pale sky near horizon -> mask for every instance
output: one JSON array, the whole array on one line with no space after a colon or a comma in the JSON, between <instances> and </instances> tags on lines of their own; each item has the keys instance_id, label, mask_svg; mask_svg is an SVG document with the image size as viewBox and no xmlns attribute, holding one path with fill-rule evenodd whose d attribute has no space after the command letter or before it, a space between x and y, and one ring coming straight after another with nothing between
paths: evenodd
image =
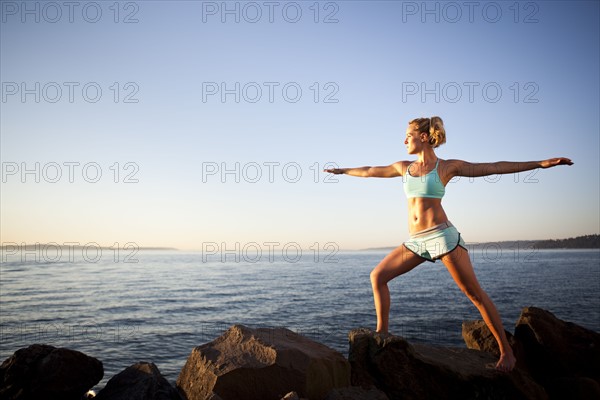
<instances>
[{"instance_id":1,"label":"pale sky near horizon","mask_svg":"<svg viewBox=\"0 0 600 400\"><path fill-rule=\"evenodd\" d=\"M561 155L573 159L574 166L477 179L462 178L447 186L444 208L467 242L564 238L600 233L600 30L599 1L446 2L374 1L220 2L187 1L85 2L1 1L0 74L2 85L0 135L2 169L0 234L2 243L93 242L105 246L133 242L140 246L163 246L196 251L205 244L298 243L304 248L335 243L341 250L398 245L407 238L407 204L401 180L325 175L326 162L345 167L388 164L410 158L403 144L407 122L416 117L438 115L444 119L448 142L437 150L438 156L478 162L538 160Z\"/></svg>"}]
</instances>

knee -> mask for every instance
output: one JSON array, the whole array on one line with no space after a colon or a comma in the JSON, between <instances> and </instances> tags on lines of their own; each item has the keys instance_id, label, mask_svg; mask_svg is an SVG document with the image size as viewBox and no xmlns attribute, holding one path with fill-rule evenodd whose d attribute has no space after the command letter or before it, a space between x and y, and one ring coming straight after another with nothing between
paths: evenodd
<instances>
[{"instance_id":1,"label":"knee","mask_svg":"<svg viewBox=\"0 0 600 400\"><path fill-rule=\"evenodd\" d=\"M387 283L382 279L382 275L378 268L376 268L371 271L370 276L370 280L373 287L377 287L381 285Z\"/></svg>"},{"instance_id":2,"label":"knee","mask_svg":"<svg viewBox=\"0 0 600 400\"><path fill-rule=\"evenodd\" d=\"M484 295L480 289L472 288L466 288L462 290L465 294L474 305L478 306L483 304L483 301Z\"/></svg>"}]
</instances>

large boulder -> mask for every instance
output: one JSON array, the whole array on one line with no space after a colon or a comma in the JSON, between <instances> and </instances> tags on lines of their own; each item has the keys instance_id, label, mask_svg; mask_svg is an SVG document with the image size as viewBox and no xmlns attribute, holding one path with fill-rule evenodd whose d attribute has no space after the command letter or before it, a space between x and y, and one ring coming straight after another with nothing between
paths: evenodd
<instances>
[{"instance_id":1,"label":"large boulder","mask_svg":"<svg viewBox=\"0 0 600 400\"><path fill-rule=\"evenodd\" d=\"M287 393L294 391L301 397L306 397L312 400L324 398L332 388L350 386L350 367L348 361L339 352L284 328L272 328L251 329L241 325L234 325L216 340L193 349L177 380L177 386L187 400L206 400L214 393L224 400L278 400Z\"/></svg>"},{"instance_id":2,"label":"large boulder","mask_svg":"<svg viewBox=\"0 0 600 400\"><path fill-rule=\"evenodd\" d=\"M292 392L288 393L279 400L305 400L307 399L300 398L296 392Z\"/></svg>"},{"instance_id":3,"label":"large boulder","mask_svg":"<svg viewBox=\"0 0 600 400\"><path fill-rule=\"evenodd\" d=\"M497 358L500 356L500 352L498 344L495 338L489 329L484 320L476 320L474 321L464 321L462 325L462 336L467 348L487 352L493 355ZM517 360L516 367L527 370L527 367L524 361L524 357L522 345L511 333L505 330L505 334L510 345Z\"/></svg>"},{"instance_id":4,"label":"large boulder","mask_svg":"<svg viewBox=\"0 0 600 400\"><path fill-rule=\"evenodd\" d=\"M0 367L0 398L4 400L31 400L35 399L60 400L80 400L86 392L99 382L103 376L103 366L101 362L80 352L64 348L57 348L53 346L40 344L35 344L25 348L17 350L13 355L5 360Z\"/></svg>"},{"instance_id":5,"label":"large boulder","mask_svg":"<svg viewBox=\"0 0 600 400\"><path fill-rule=\"evenodd\" d=\"M385 393L374 387L366 388L360 387L356 387L337 388L332 390L328 395L325 400L390 400Z\"/></svg>"},{"instance_id":6,"label":"large boulder","mask_svg":"<svg viewBox=\"0 0 600 400\"><path fill-rule=\"evenodd\" d=\"M177 390L164 378L155 364L146 362L139 362L128 367L124 370L111 378L95 399L100 400L182 400Z\"/></svg>"},{"instance_id":7,"label":"large boulder","mask_svg":"<svg viewBox=\"0 0 600 400\"><path fill-rule=\"evenodd\" d=\"M526 307L522 311L515 328L515 338L522 344L524 361L534 378L543 384L549 392L564 393L571 384L573 390L583 394L578 398L591 398L585 393L594 393L600 399L600 334L570 322L563 321L554 316L551 312L535 307ZM569 398L575 398L572 393Z\"/></svg>"},{"instance_id":8,"label":"large boulder","mask_svg":"<svg viewBox=\"0 0 600 400\"><path fill-rule=\"evenodd\" d=\"M463 321L462 326L462 336L466 344L469 349L479 350L488 352L498 357L500 354L499 347L495 338L492 334L487 325L483 320L476 320L474 321ZM514 336L509 332L505 330L505 334L511 346L514 344Z\"/></svg>"},{"instance_id":9,"label":"large boulder","mask_svg":"<svg viewBox=\"0 0 600 400\"><path fill-rule=\"evenodd\" d=\"M391 400L432 399L547 399L546 391L521 370L514 370L510 373L499 372L495 368L496 358L485 352L461 348L451 348L423 345L412 345L400 337L388 335L384 336L367 329L354 329L349 334L350 348L349 359L352 370L352 385L368 387L373 385L384 392Z\"/></svg>"}]
</instances>

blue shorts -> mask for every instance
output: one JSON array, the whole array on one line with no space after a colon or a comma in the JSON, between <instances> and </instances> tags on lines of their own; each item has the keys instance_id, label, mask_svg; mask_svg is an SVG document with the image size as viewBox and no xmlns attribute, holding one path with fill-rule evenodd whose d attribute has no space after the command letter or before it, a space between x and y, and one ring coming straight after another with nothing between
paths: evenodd
<instances>
[{"instance_id":1,"label":"blue shorts","mask_svg":"<svg viewBox=\"0 0 600 400\"><path fill-rule=\"evenodd\" d=\"M457 229L448 221L446 222L416 233L411 236L403 245L412 252L428 261L434 262L438 259L454 250L456 247L460 246L466 249L466 245Z\"/></svg>"}]
</instances>

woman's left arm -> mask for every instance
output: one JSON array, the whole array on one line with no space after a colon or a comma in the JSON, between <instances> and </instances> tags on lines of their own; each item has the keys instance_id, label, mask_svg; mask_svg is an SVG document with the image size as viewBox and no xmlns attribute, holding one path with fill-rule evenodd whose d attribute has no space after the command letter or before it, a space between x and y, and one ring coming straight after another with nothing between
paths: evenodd
<instances>
[{"instance_id":1,"label":"woman's left arm","mask_svg":"<svg viewBox=\"0 0 600 400\"><path fill-rule=\"evenodd\" d=\"M501 174L517 173L538 168L548 168L560 165L571 165L574 163L568 158L560 157L539 161L513 162L502 161L490 163L472 163L460 160L447 160L445 169L450 173L451 177L457 176L472 177L477 177Z\"/></svg>"}]
</instances>

